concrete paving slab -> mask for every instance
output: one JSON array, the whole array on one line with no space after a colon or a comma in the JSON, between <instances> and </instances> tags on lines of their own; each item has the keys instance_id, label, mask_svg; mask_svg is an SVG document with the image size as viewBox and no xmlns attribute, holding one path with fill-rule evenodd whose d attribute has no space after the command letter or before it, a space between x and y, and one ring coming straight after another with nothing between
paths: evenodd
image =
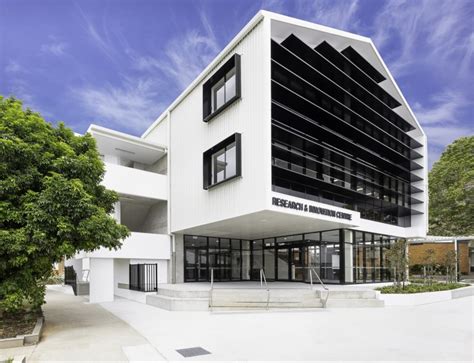
<instances>
[{"instance_id":1,"label":"concrete paving slab","mask_svg":"<svg viewBox=\"0 0 474 363\"><path fill-rule=\"evenodd\" d=\"M221 313L168 311L122 299L101 305L127 322L139 332L168 360L262 360L373 361L422 361L426 362L445 361L460 361L473 362L473 297L468 297L421 306L407 307L369 308L349 309L345 308L304 311L235 313L229 314ZM184 347L201 347L209 351L211 355L184 358L175 351Z\"/></svg>"},{"instance_id":2,"label":"concrete paving slab","mask_svg":"<svg viewBox=\"0 0 474 363\"><path fill-rule=\"evenodd\" d=\"M128 346L122 347L123 351L127 358L129 362L153 361L165 361L165 358L150 344L142 344L144 345Z\"/></svg>"},{"instance_id":3,"label":"concrete paving slab","mask_svg":"<svg viewBox=\"0 0 474 363\"><path fill-rule=\"evenodd\" d=\"M0 351L0 356L10 356L22 354L27 355L27 362L52 361L127 361L127 357L121 348L124 346L149 344L145 338L119 318L97 304L86 304L85 297L77 297L69 292L70 287L54 286L56 287L48 287L46 297L47 304L43 307L45 318L45 323L42 338L39 344L35 346Z\"/></svg>"}]
</instances>

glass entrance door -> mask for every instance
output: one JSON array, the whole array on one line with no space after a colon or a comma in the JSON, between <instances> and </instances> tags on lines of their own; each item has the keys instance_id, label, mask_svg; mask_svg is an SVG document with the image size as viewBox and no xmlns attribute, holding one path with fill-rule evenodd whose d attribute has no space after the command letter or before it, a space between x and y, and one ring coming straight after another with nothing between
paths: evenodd
<instances>
[{"instance_id":1,"label":"glass entrance door","mask_svg":"<svg viewBox=\"0 0 474 363\"><path fill-rule=\"evenodd\" d=\"M197 280L195 281L207 281L208 279L208 259L207 250L203 249L197 249L197 255L196 253L197 261L196 267L197 273Z\"/></svg>"},{"instance_id":2,"label":"glass entrance door","mask_svg":"<svg viewBox=\"0 0 474 363\"><path fill-rule=\"evenodd\" d=\"M305 270L304 267L304 248L302 247L292 247L294 248L290 248L291 256L291 280L294 281L304 281Z\"/></svg>"},{"instance_id":3,"label":"glass entrance door","mask_svg":"<svg viewBox=\"0 0 474 363\"><path fill-rule=\"evenodd\" d=\"M307 246L305 249L305 263L308 268L305 276L305 280L306 282L310 282L311 281L309 269L314 267L314 269L318 275L321 275L321 263L320 246L318 245L310 245L312 246ZM313 273L313 282L315 282L316 276L315 277Z\"/></svg>"}]
</instances>

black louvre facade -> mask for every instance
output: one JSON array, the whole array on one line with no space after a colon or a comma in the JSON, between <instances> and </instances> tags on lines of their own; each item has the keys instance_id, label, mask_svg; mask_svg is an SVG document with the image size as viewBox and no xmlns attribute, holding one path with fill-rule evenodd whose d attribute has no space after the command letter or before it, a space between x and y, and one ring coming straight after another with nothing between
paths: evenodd
<instances>
[{"instance_id":1,"label":"black louvre facade","mask_svg":"<svg viewBox=\"0 0 474 363\"><path fill-rule=\"evenodd\" d=\"M362 218L406 227L410 226L411 215L419 213L410 207L421 202L411 195L421 191L410 183L422 180L411 171L422 168L418 161L421 156L417 149L423 146L406 133L415 128L392 110L401 104L377 84L385 78L350 46L340 52L324 41L313 49L294 35L290 35L280 44L272 40L271 50L272 60L272 183L274 191L359 211Z\"/></svg>"}]
</instances>

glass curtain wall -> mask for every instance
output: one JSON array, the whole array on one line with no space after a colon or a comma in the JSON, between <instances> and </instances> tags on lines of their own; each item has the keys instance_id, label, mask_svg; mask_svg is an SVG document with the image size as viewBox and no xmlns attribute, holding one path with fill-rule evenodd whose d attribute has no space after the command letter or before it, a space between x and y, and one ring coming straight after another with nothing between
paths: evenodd
<instances>
[{"instance_id":1,"label":"glass curtain wall","mask_svg":"<svg viewBox=\"0 0 474 363\"><path fill-rule=\"evenodd\" d=\"M411 207L422 202L411 195L422 191L411 184L422 179L412 172L423 167L418 162L422 145L407 133L415 128L393 110L399 103L376 82L352 63L354 59L366 69L375 70L353 49L341 53L324 41L314 49L293 34L281 42L271 41L272 133L272 182L274 191L358 211L362 218L407 227L411 224L411 215L422 213ZM328 253L332 253L332 247L328 246Z\"/></svg>"},{"instance_id":2,"label":"glass curtain wall","mask_svg":"<svg viewBox=\"0 0 474 363\"><path fill-rule=\"evenodd\" d=\"M325 283L357 283L390 281L391 275L385 255L396 237L357 231L339 229L334 230L255 240L246 240L184 235L184 258L185 282L209 281L212 268L215 281L229 281L260 280L260 269L264 270L267 280L306 282L310 281L310 269L317 273Z\"/></svg>"}]
</instances>

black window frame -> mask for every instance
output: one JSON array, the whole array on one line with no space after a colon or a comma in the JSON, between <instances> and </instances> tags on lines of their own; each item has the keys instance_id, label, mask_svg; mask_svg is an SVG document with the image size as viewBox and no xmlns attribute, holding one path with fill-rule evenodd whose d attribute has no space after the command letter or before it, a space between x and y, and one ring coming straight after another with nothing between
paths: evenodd
<instances>
[{"instance_id":1,"label":"black window frame","mask_svg":"<svg viewBox=\"0 0 474 363\"><path fill-rule=\"evenodd\" d=\"M203 189L207 190L212 188L223 183L227 182L236 178L241 177L241 133L234 133L211 148L207 150L203 153ZM235 142L236 156L236 161L235 174L218 182L213 183L212 166L212 156L218 151L230 145Z\"/></svg>"},{"instance_id":2,"label":"black window frame","mask_svg":"<svg viewBox=\"0 0 474 363\"><path fill-rule=\"evenodd\" d=\"M235 54L227 61L203 84L203 122L208 122L230 106L232 104L236 101L241 98L241 62L239 54ZM214 111L212 111L212 88L226 76L226 74L235 68L235 95L228 100L222 105Z\"/></svg>"}]
</instances>

